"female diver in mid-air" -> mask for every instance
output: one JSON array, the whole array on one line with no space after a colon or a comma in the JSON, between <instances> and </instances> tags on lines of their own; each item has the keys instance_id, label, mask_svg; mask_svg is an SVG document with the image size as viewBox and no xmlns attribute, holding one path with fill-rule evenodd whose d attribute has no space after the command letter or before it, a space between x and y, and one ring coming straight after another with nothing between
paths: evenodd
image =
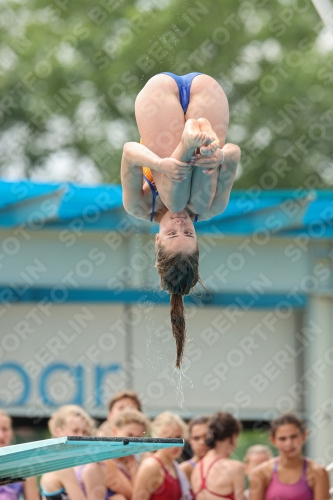
<instances>
[{"instance_id":1,"label":"female diver in mid-air","mask_svg":"<svg viewBox=\"0 0 333 500\"><path fill-rule=\"evenodd\" d=\"M183 295L187 295L200 279L198 268L199 250L194 226L195 222L209 219L223 212L227 206L240 157L240 148L233 144L225 144L229 118L227 97L218 83L208 75L193 73L183 76L178 76L171 73L161 73L151 78L138 95L135 104L136 119L142 143L129 142L124 145L121 169L124 209L136 218L159 223L160 229L156 236L156 263L162 288L170 293L171 299L171 324L177 347L176 366L180 367L186 340Z\"/></svg>"}]
</instances>

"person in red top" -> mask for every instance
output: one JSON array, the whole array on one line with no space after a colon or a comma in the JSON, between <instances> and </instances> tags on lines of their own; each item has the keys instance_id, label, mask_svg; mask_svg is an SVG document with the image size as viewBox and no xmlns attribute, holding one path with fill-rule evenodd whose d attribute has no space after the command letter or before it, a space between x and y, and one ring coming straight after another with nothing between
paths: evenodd
<instances>
[{"instance_id":1,"label":"person in red top","mask_svg":"<svg viewBox=\"0 0 333 500\"><path fill-rule=\"evenodd\" d=\"M229 413L221 412L216 412L211 418L208 423L208 435L207 444L211 447L205 456L194 469L191 478L192 491L196 500L217 500L218 498L228 500L245 500L244 491L245 476L244 475L244 466L241 462L228 459L237 446L237 439L242 427L240 422Z\"/></svg>"},{"instance_id":2,"label":"person in red top","mask_svg":"<svg viewBox=\"0 0 333 500\"><path fill-rule=\"evenodd\" d=\"M140 466L136 476L133 488L132 500L179 500L192 497L184 496L184 482L188 485L187 492L190 491L188 480L175 461L182 454L182 447L172 447L159 450L149 457L145 459ZM170 412L165 412L156 417L152 424L152 437L167 438L186 438L187 430L187 426L179 416Z\"/></svg>"}]
</instances>

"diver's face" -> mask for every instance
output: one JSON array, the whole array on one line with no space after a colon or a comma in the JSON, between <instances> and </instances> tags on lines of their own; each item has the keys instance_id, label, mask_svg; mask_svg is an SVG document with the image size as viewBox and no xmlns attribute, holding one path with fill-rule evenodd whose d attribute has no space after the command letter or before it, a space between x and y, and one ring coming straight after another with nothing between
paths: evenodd
<instances>
[{"instance_id":1,"label":"diver's face","mask_svg":"<svg viewBox=\"0 0 333 500\"><path fill-rule=\"evenodd\" d=\"M185 252L191 254L196 250L197 244L197 239L193 223L189 215L186 210L177 213L168 211L164 214L160 221L160 230L156 237L156 244L162 244L169 252Z\"/></svg>"}]
</instances>

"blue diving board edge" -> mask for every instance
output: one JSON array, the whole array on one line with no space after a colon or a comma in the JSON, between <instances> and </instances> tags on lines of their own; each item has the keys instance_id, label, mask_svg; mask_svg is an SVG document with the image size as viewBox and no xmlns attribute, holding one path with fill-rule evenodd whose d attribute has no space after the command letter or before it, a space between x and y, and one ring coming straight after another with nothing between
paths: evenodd
<instances>
[{"instance_id":1,"label":"blue diving board edge","mask_svg":"<svg viewBox=\"0 0 333 500\"><path fill-rule=\"evenodd\" d=\"M184 447L184 440L177 438L144 438L110 437L82 437L66 436L68 437L55 438L27 443L9 446L0 449L0 485L24 481L27 477L37 476L51 471L60 470L85 464L156 450L169 447Z\"/></svg>"}]
</instances>

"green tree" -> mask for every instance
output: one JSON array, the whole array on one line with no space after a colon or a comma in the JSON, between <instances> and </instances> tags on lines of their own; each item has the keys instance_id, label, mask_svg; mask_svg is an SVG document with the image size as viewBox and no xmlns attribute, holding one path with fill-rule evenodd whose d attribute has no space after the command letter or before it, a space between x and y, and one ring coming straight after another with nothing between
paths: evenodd
<instances>
[{"instance_id":1,"label":"green tree","mask_svg":"<svg viewBox=\"0 0 333 500\"><path fill-rule=\"evenodd\" d=\"M327 187L333 184L332 143L333 110L330 93L333 76L333 54L330 40L310 0L190 0L186 2L149 0L100 0L96 4L83 0L53 0L46 6L42 0L10 0L1 4L0 87L0 125L1 171L3 175L32 175L71 171L77 180L99 179L108 182L119 182L119 170L122 146L125 141L139 139L134 117L134 99L149 78L160 71L172 71L179 74L195 71L207 73L218 80L227 93L230 107L230 125L227 139L240 145L242 152L242 163L236 187L245 188L255 185L265 189L292 187Z\"/></svg>"}]
</instances>

